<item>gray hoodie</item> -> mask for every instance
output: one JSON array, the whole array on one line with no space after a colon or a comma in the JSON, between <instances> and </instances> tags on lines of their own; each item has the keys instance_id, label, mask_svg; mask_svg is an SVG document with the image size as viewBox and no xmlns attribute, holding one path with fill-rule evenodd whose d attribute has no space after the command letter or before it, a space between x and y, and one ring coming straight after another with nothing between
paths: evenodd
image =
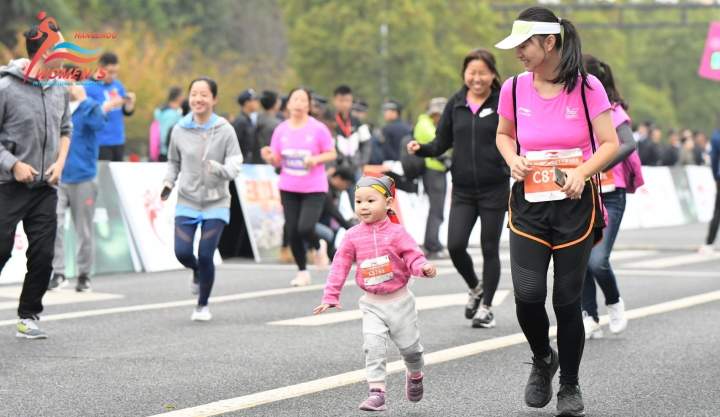
<instances>
[{"instance_id":1,"label":"gray hoodie","mask_svg":"<svg viewBox=\"0 0 720 417\"><path fill-rule=\"evenodd\" d=\"M217 208L230 208L230 198L228 183L239 175L243 161L242 155L234 128L227 120L214 114L209 122L212 127L204 129L195 124L190 113L178 122L172 131L168 156L168 171L164 181L174 188L179 173L178 190L178 204L202 211Z\"/></svg>"},{"instance_id":2,"label":"gray hoodie","mask_svg":"<svg viewBox=\"0 0 720 417\"><path fill-rule=\"evenodd\" d=\"M11 167L19 160L32 166L39 174L30 186L38 186L46 183L45 172L57 158L59 141L61 136L71 137L72 125L69 107L69 94L66 87L58 85L35 85L33 79L25 80L23 72L19 67L12 65L0 67L0 184L15 182Z\"/></svg>"}]
</instances>

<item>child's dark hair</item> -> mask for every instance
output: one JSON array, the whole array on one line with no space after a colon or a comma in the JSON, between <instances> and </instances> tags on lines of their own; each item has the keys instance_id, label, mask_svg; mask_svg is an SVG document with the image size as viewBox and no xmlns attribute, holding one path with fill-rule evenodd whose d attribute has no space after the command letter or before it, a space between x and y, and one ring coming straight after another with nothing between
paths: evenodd
<instances>
[{"instance_id":1,"label":"child's dark hair","mask_svg":"<svg viewBox=\"0 0 720 417\"><path fill-rule=\"evenodd\" d=\"M499 91L501 87L501 78L497 68L495 59L492 53L485 49L479 48L469 52L463 60L463 64L461 76L464 78L464 74L469 64L475 60L480 60L484 62L488 68L495 76L491 88L494 91Z\"/></svg>"},{"instance_id":2,"label":"child's dark hair","mask_svg":"<svg viewBox=\"0 0 720 417\"><path fill-rule=\"evenodd\" d=\"M195 79L191 81L188 88L188 92L191 90L194 83L203 81L207 83L209 87L212 94L213 98L217 98L218 88L217 83L212 79L208 77L204 76Z\"/></svg>"},{"instance_id":3,"label":"child's dark hair","mask_svg":"<svg viewBox=\"0 0 720 417\"><path fill-rule=\"evenodd\" d=\"M615 84L613 73L609 65L593 56L586 54L583 58L584 63L587 73L596 76L604 87L611 103L620 105L627 111L629 107L628 104L624 101Z\"/></svg>"},{"instance_id":4,"label":"child's dark hair","mask_svg":"<svg viewBox=\"0 0 720 417\"><path fill-rule=\"evenodd\" d=\"M581 42L579 35L574 25L569 21L565 19L560 19L549 9L542 7L531 7L526 9L518 15L518 20L536 22L543 22L560 23L563 32L559 35L534 35L544 40L549 36L555 36L556 40L555 49L561 51L560 62L558 66L558 77L551 82L564 84L566 92L569 93L573 91L577 83L578 74L582 75L582 81L586 83L587 74L583 65Z\"/></svg>"}]
</instances>

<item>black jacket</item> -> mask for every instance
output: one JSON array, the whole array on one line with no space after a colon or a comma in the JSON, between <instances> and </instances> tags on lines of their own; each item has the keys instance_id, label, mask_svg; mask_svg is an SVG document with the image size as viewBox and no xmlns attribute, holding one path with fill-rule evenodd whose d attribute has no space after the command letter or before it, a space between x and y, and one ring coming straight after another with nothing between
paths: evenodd
<instances>
[{"instance_id":1,"label":"black jacket","mask_svg":"<svg viewBox=\"0 0 720 417\"><path fill-rule=\"evenodd\" d=\"M420 147L416 155L428 157L437 157L453 147L451 173L454 186L469 189L478 189L509 182L510 171L496 146L496 134L498 123L497 109L499 98L499 91L493 91L474 115L467 105L466 97L468 89L465 85L460 91L450 98L444 110L436 130L436 136L433 141Z\"/></svg>"},{"instance_id":2,"label":"black jacket","mask_svg":"<svg viewBox=\"0 0 720 417\"><path fill-rule=\"evenodd\" d=\"M400 119L397 119L385 125L382 129L383 141L381 147L383 154L383 160L388 161L399 161L400 158L402 142L405 137L412 135L412 128L405 122Z\"/></svg>"},{"instance_id":3,"label":"black jacket","mask_svg":"<svg viewBox=\"0 0 720 417\"><path fill-rule=\"evenodd\" d=\"M252 160L252 156L255 146L254 142L255 140L255 128L249 116L241 111L240 113L232 123L232 125L235 130L244 160L248 163Z\"/></svg>"}]
</instances>

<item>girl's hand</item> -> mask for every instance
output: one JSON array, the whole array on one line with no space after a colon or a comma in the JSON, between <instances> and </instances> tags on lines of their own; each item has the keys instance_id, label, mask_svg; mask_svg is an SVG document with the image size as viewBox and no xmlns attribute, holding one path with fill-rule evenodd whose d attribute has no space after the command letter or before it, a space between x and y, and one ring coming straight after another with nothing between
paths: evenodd
<instances>
[{"instance_id":1,"label":"girl's hand","mask_svg":"<svg viewBox=\"0 0 720 417\"><path fill-rule=\"evenodd\" d=\"M560 190L566 194L568 198L573 199L580 199L585 185L585 179L583 174L576 169L564 169L563 172L565 172L567 176L566 177L565 184Z\"/></svg>"},{"instance_id":2,"label":"girl's hand","mask_svg":"<svg viewBox=\"0 0 720 417\"><path fill-rule=\"evenodd\" d=\"M331 308L336 308L340 309L341 308L339 305L321 304L313 309L313 314L315 315L320 314L326 311Z\"/></svg>"},{"instance_id":3,"label":"girl's hand","mask_svg":"<svg viewBox=\"0 0 720 417\"><path fill-rule=\"evenodd\" d=\"M530 173L530 165L528 161L524 156L516 155L509 165L511 170L511 174L514 179L518 181L524 181L525 177Z\"/></svg>"},{"instance_id":4,"label":"girl's hand","mask_svg":"<svg viewBox=\"0 0 720 417\"><path fill-rule=\"evenodd\" d=\"M437 271L436 267L432 264L431 263L427 263L422 266L422 270L425 277L427 277L431 278L436 276L437 275Z\"/></svg>"},{"instance_id":5,"label":"girl's hand","mask_svg":"<svg viewBox=\"0 0 720 417\"><path fill-rule=\"evenodd\" d=\"M272 164L274 159L274 154L273 149L268 146L264 146L266 147L261 148L261 156L263 160L270 164Z\"/></svg>"},{"instance_id":6,"label":"girl's hand","mask_svg":"<svg viewBox=\"0 0 720 417\"><path fill-rule=\"evenodd\" d=\"M162 191L161 192L160 197L161 201L166 201L170 195L173 187L169 182L164 182Z\"/></svg>"},{"instance_id":7,"label":"girl's hand","mask_svg":"<svg viewBox=\"0 0 720 417\"><path fill-rule=\"evenodd\" d=\"M416 141L412 140L414 141L410 141L407 145L407 150L410 155L414 155L420 148L421 145Z\"/></svg>"},{"instance_id":8,"label":"girl's hand","mask_svg":"<svg viewBox=\"0 0 720 417\"><path fill-rule=\"evenodd\" d=\"M216 176L221 176L223 165L218 162L219 161L211 160L207 160L207 167L209 174Z\"/></svg>"}]
</instances>

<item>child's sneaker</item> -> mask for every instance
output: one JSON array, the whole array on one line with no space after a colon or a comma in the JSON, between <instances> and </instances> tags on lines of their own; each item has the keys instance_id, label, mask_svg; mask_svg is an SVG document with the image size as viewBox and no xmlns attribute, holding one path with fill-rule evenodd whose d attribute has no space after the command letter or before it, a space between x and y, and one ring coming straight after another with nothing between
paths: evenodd
<instances>
[{"instance_id":1,"label":"child's sneaker","mask_svg":"<svg viewBox=\"0 0 720 417\"><path fill-rule=\"evenodd\" d=\"M424 375L422 374L418 377L411 377L410 373L406 373L406 397L409 401L414 402L420 401L423 397L424 391L423 383L423 379Z\"/></svg>"},{"instance_id":2,"label":"child's sneaker","mask_svg":"<svg viewBox=\"0 0 720 417\"><path fill-rule=\"evenodd\" d=\"M379 389L375 388L370 390L369 394L367 399L360 404L359 409L365 411L386 411L385 400L385 392Z\"/></svg>"}]
</instances>

